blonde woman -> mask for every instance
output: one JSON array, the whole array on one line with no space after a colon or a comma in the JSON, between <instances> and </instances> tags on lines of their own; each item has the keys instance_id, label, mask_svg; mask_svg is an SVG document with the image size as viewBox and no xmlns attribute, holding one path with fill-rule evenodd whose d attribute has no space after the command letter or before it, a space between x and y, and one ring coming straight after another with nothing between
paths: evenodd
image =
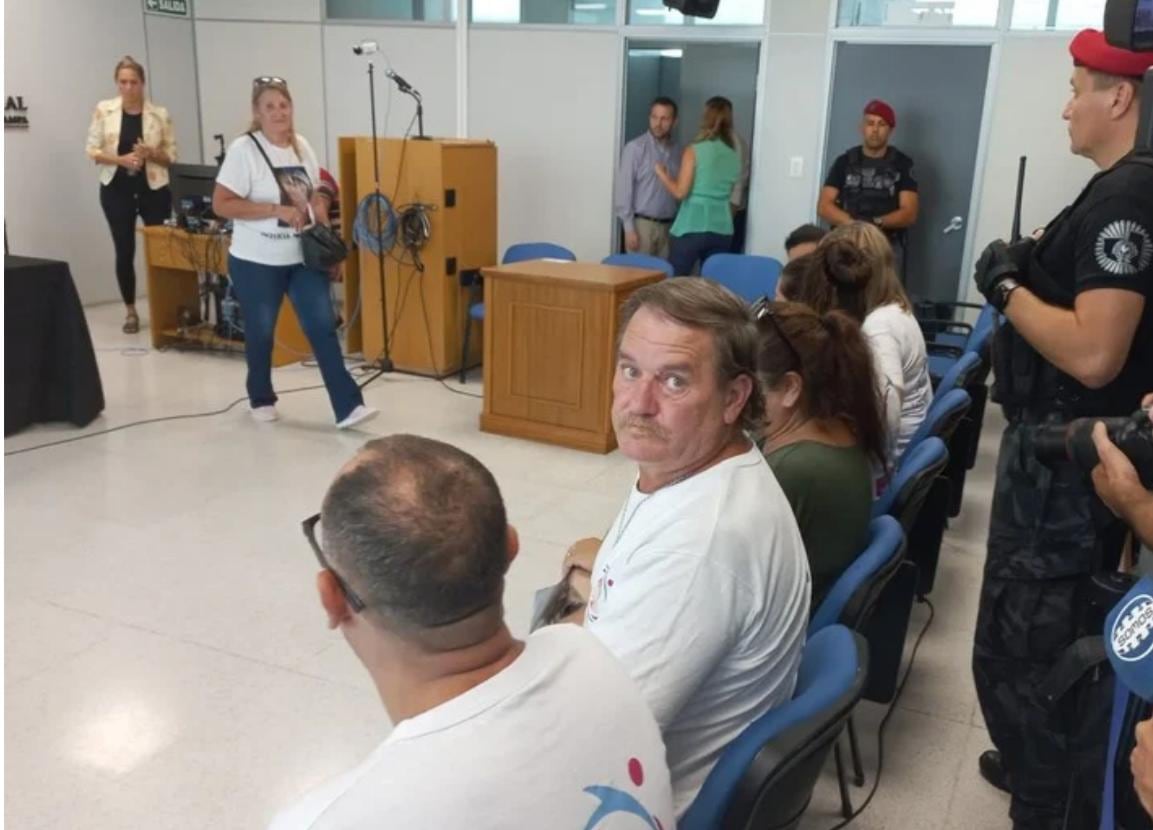
<instances>
[{"instance_id":1,"label":"blonde woman","mask_svg":"<svg viewBox=\"0 0 1153 830\"><path fill-rule=\"evenodd\" d=\"M664 164L655 164L656 175L672 196L681 201L676 218L670 230L670 251L669 260L678 276L690 275L698 261L703 263L712 253L729 252L732 243L734 230L730 198L741 174L741 164L732 127L732 106L728 100L718 96L707 100L701 122L701 128L694 142L684 150L677 179L673 180Z\"/></svg>"},{"instance_id":2,"label":"blonde woman","mask_svg":"<svg viewBox=\"0 0 1153 830\"><path fill-rule=\"evenodd\" d=\"M872 224L854 222L835 229L824 237L811 257L806 273L795 287L790 286L787 299L803 302L822 314L834 309L842 310L859 322L873 352L889 435L893 462L898 459L927 413L933 394L923 333L912 312L912 306L897 275L892 247L882 231Z\"/></svg>"},{"instance_id":3,"label":"blonde woman","mask_svg":"<svg viewBox=\"0 0 1153 830\"><path fill-rule=\"evenodd\" d=\"M286 81L273 77L259 77L252 82L252 129L232 142L219 172L213 198L213 211L220 217L234 220L229 259L229 275L243 315L248 373L247 388L252 416L259 421L274 421L279 417L270 373L276 320L285 295L290 299L317 360L339 429L351 427L378 415L377 410L366 407L360 390L345 366L337 333L337 325L329 290L329 275L304 264L300 231L315 221L328 223L328 200L316 190L321 182L317 158L308 142L294 130L293 103Z\"/></svg>"},{"instance_id":4,"label":"blonde woman","mask_svg":"<svg viewBox=\"0 0 1153 830\"><path fill-rule=\"evenodd\" d=\"M125 333L138 333L140 322L136 311L135 236L136 217L140 215L145 225L160 225L171 213L168 167L176 160L176 145L172 122L166 109L151 102L145 97L145 69L128 55L116 64L114 75L119 95L97 103L88 132L86 147L87 154L100 168L100 202L111 232L115 251L115 269L120 292L126 308Z\"/></svg>"}]
</instances>

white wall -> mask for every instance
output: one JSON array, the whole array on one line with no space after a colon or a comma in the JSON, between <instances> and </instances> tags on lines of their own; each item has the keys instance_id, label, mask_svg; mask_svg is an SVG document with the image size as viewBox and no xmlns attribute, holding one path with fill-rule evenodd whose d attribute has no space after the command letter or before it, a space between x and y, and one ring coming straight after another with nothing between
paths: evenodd
<instances>
[{"instance_id":1,"label":"white wall","mask_svg":"<svg viewBox=\"0 0 1153 830\"><path fill-rule=\"evenodd\" d=\"M1062 111L1069 95L1068 79L1073 67L1067 49L1068 35L1056 36L1010 36L1003 41L992 112L986 163L976 176L982 190L974 246L974 257L990 239L1008 237L1011 227L1019 156L1028 156L1022 214L1022 229L1026 232L1045 224L1075 197L1096 169L1090 161L1071 155ZM970 284L970 300L977 297Z\"/></svg>"},{"instance_id":2,"label":"white wall","mask_svg":"<svg viewBox=\"0 0 1153 830\"><path fill-rule=\"evenodd\" d=\"M99 204L97 170L84 151L87 130L96 101L117 95L112 71L119 58L128 52L151 70L147 60L141 0L101 0L98 14L89 0L60 0L51 3L13 2L5 4L5 94L24 96L31 125L27 130L5 130L4 166L5 220L12 253L67 260L84 303L118 299L111 239ZM138 264L138 282L143 284L143 272Z\"/></svg>"},{"instance_id":3,"label":"white wall","mask_svg":"<svg viewBox=\"0 0 1153 830\"><path fill-rule=\"evenodd\" d=\"M193 25L190 19L154 14L145 14L144 19L149 57L155 57L148 68L148 88L153 99L167 108L172 119L176 136L178 161L185 163L202 163L201 144L200 109L197 82Z\"/></svg>"},{"instance_id":4,"label":"white wall","mask_svg":"<svg viewBox=\"0 0 1153 830\"><path fill-rule=\"evenodd\" d=\"M396 90L394 83L382 74L388 65L422 93L424 101L425 133L435 137L455 136L457 93L455 31L450 28L399 27L328 25L324 32L324 66L327 106L329 157L335 160L338 137L371 134L367 65L367 59L353 55L351 45L367 38L379 42L382 52L375 57L377 127L381 135L402 137L416 111L412 99Z\"/></svg>"},{"instance_id":5,"label":"white wall","mask_svg":"<svg viewBox=\"0 0 1153 830\"><path fill-rule=\"evenodd\" d=\"M499 150L499 249L524 241L549 241L570 247L580 259L598 260L611 252L611 197L621 85L618 66L622 60L621 43L615 33L566 32L535 30L475 30L470 34L469 136L494 140Z\"/></svg>"},{"instance_id":6,"label":"white wall","mask_svg":"<svg viewBox=\"0 0 1153 830\"><path fill-rule=\"evenodd\" d=\"M799 224L815 221L815 195L823 179L821 155L824 139L822 131L827 102L824 94L829 45L824 35L784 34L770 36L768 40L767 68L763 84L764 109L759 114L756 132L758 147L754 155L749 217L749 252L784 258L784 236ZM790 160L793 156L802 158L802 173L798 178L790 176Z\"/></svg>"},{"instance_id":7,"label":"white wall","mask_svg":"<svg viewBox=\"0 0 1153 830\"><path fill-rule=\"evenodd\" d=\"M322 165L327 161L327 133L325 121L321 25L317 24L293 23L206 21L198 18L195 25L197 44L201 115L204 147L215 148L211 135L223 132L227 144L250 127L252 78L265 75L281 77L287 81L293 98L295 129L312 145Z\"/></svg>"}]
</instances>

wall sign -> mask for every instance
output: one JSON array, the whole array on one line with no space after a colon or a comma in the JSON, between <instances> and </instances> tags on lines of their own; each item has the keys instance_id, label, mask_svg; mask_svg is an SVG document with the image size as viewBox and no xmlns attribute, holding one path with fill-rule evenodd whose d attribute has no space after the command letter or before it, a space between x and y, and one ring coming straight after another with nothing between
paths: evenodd
<instances>
[{"instance_id":1,"label":"wall sign","mask_svg":"<svg viewBox=\"0 0 1153 830\"><path fill-rule=\"evenodd\" d=\"M28 108L24 101L23 96L6 96L4 124L5 128L22 128L26 129L30 126L28 116Z\"/></svg>"},{"instance_id":2,"label":"wall sign","mask_svg":"<svg viewBox=\"0 0 1153 830\"><path fill-rule=\"evenodd\" d=\"M188 17L188 0L144 0L144 11L183 17Z\"/></svg>"}]
</instances>

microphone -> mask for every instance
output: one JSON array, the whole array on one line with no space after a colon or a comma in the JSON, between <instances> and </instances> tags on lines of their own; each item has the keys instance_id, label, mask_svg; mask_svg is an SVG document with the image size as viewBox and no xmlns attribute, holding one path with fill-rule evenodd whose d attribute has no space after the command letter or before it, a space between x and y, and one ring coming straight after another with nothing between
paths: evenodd
<instances>
[{"instance_id":1,"label":"microphone","mask_svg":"<svg viewBox=\"0 0 1153 830\"><path fill-rule=\"evenodd\" d=\"M1136 583L1107 616L1105 628L1105 645L1108 657L1119 681L1134 694L1148 702L1153 702L1153 579L1147 576Z\"/></svg>"},{"instance_id":2,"label":"microphone","mask_svg":"<svg viewBox=\"0 0 1153 830\"><path fill-rule=\"evenodd\" d=\"M387 77L394 81L398 88L402 93L413 94L417 94L415 89L402 77L389 67L383 72Z\"/></svg>"},{"instance_id":3,"label":"microphone","mask_svg":"<svg viewBox=\"0 0 1153 830\"><path fill-rule=\"evenodd\" d=\"M358 56L371 55L380 51L379 43L374 40L364 40L352 46L353 53Z\"/></svg>"}]
</instances>

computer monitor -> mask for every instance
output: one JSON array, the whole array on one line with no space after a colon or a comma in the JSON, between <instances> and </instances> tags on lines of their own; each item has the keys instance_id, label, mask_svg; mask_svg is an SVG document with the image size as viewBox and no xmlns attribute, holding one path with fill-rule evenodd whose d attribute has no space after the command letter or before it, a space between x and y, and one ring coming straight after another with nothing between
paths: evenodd
<instances>
[{"instance_id":1,"label":"computer monitor","mask_svg":"<svg viewBox=\"0 0 1153 830\"><path fill-rule=\"evenodd\" d=\"M175 163L169 167L170 185L172 196L173 212L179 217L191 214L200 217L206 217L211 214L211 200L219 168L215 165L187 164Z\"/></svg>"}]
</instances>

